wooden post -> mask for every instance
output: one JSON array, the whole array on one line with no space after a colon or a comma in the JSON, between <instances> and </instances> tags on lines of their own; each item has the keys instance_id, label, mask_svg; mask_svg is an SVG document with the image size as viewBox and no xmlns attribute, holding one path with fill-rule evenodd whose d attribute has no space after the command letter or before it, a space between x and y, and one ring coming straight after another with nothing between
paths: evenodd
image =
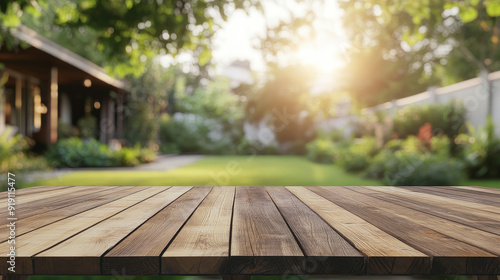
<instances>
[{"instance_id":1,"label":"wooden post","mask_svg":"<svg viewBox=\"0 0 500 280\"><path fill-rule=\"evenodd\" d=\"M48 112L49 116L48 115L49 121L49 143L52 144L56 143L58 135L57 136L58 110L58 68L54 66L51 68L50 96L49 108Z\"/></svg>"},{"instance_id":2,"label":"wooden post","mask_svg":"<svg viewBox=\"0 0 500 280\"><path fill-rule=\"evenodd\" d=\"M24 118L22 110L22 104L23 106L22 97L23 85L23 81L21 77L16 77L15 82L15 98L14 103L16 123L18 130L20 134L24 135Z\"/></svg>"},{"instance_id":3,"label":"wooden post","mask_svg":"<svg viewBox=\"0 0 500 280\"><path fill-rule=\"evenodd\" d=\"M118 92L117 104L116 115L117 113L116 126L116 133L115 137L121 139L123 136L123 132L124 108L123 104L124 94L123 92Z\"/></svg>"}]
</instances>

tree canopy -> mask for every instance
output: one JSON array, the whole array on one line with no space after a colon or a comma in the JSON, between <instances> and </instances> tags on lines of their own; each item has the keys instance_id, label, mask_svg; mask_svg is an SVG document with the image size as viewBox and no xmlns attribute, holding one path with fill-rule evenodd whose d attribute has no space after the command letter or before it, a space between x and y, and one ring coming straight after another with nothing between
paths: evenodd
<instances>
[{"instance_id":1,"label":"tree canopy","mask_svg":"<svg viewBox=\"0 0 500 280\"><path fill-rule=\"evenodd\" d=\"M411 95L424 90L428 85L446 85L476 76L482 70L491 71L500 70L500 53L498 48L500 21L500 2L493 0L474 0L464 1L442 0L409 1L399 0L385 1L367 0L340 1L340 6L345 12L343 21L352 45L348 53L349 61L344 70L345 75L345 87L362 106L371 106L386 101Z\"/></svg>"},{"instance_id":2,"label":"tree canopy","mask_svg":"<svg viewBox=\"0 0 500 280\"><path fill-rule=\"evenodd\" d=\"M122 72L118 71L119 76L132 71L137 65L154 55L167 53L175 55L181 49L190 51L197 60L199 65L203 66L210 62L211 57L210 44L211 37L218 28L218 20L225 20L228 14L235 9L242 9L246 10L250 7L261 8L258 0L237 0L197 1L181 0L175 1L153 0L78 0L51 1L47 0L7 0L0 3L0 22L1 28L0 41L8 45L12 39L8 37L9 29L23 23L31 27L52 39L63 43L63 45L87 57L97 63L105 61L109 64L122 64ZM122 62L129 62L129 70ZM93 47L93 51L84 50ZM67 45L64 41L70 41Z\"/></svg>"}]
</instances>

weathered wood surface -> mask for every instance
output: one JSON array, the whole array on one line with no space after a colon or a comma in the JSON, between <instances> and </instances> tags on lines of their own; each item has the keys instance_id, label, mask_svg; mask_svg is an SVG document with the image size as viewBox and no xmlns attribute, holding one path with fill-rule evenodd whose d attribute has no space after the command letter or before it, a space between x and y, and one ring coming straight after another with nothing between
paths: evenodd
<instances>
[{"instance_id":1,"label":"weathered wood surface","mask_svg":"<svg viewBox=\"0 0 500 280\"><path fill-rule=\"evenodd\" d=\"M17 191L16 226L16 273L8 272L9 230L6 226L0 227L0 275L15 276L34 275L223 275L224 279L248 279L248 275L291 274L330 275L334 274L403 275L484 275L477 279L494 279L500 272L500 190L479 187L132 187L40 187ZM7 222L7 209L0 209L0 216ZM0 198L6 201L7 193L0 193Z\"/></svg>"}]
</instances>

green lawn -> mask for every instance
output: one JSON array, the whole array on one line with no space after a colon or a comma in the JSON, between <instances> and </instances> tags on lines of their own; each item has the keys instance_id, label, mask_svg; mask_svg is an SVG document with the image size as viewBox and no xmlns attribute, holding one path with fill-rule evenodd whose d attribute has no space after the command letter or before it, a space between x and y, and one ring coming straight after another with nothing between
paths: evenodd
<instances>
[{"instance_id":1,"label":"green lawn","mask_svg":"<svg viewBox=\"0 0 500 280\"><path fill-rule=\"evenodd\" d=\"M40 181L29 184L32 185L194 185L198 186L209 185L235 185L254 186L265 185L269 186L278 185L299 185L304 186L327 185L349 185L353 186L366 185L381 185L381 181L364 179L354 174L346 173L337 166L313 163L302 157L294 156L211 156L185 167L169 171L87 171L71 173L60 178ZM494 187L500 187L500 180L465 181L463 185L474 185Z\"/></svg>"},{"instance_id":2,"label":"green lawn","mask_svg":"<svg viewBox=\"0 0 500 280\"><path fill-rule=\"evenodd\" d=\"M199 186L206 185L246 185L250 186L267 185L301 185L305 186L322 185L380 185L379 181L362 179L354 175L348 174L336 166L312 163L304 158L295 156L211 156L185 167L169 171L88 171L71 173L58 179L44 180L36 183L40 185L195 185Z\"/></svg>"}]
</instances>

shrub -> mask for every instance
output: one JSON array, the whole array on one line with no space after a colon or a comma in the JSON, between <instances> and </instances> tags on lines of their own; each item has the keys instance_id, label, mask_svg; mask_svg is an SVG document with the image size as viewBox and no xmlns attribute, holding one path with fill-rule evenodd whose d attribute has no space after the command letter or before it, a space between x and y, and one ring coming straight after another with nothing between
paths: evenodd
<instances>
[{"instance_id":1,"label":"shrub","mask_svg":"<svg viewBox=\"0 0 500 280\"><path fill-rule=\"evenodd\" d=\"M399 151L394 154L393 159L389 159L384 165L384 175L383 179L385 184L391 185L414 186L430 186L453 185L458 185L463 179L463 164L459 161L451 159L447 160L435 155L414 153L414 152Z\"/></svg>"},{"instance_id":2,"label":"shrub","mask_svg":"<svg viewBox=\"0 0 500 280\"><path fill-rule=\"evenodd\" d=\"M55 167L102 167L125 166L133 166L147 162L154 161L156 155L152 150L146 149L142 149L138 146L131 148L124 148L114 151L109 149L107 145L101 143L94 139L84 140L77 138L69 138L60 141L50 149L45 155L48 161Z\"/></svg>"},{"instance_id":3,"label":"shrub","mask_svg":"<svg viewBox=\"0 0 500 280\"><path fill-rule=\"evenodd\" d=\"M198 115L177 113L173 117L163 116L160 121L160 142L164 147L173 147L177 148L179 152L186 153L217 154L226 154L235 153L239 144L242 139L242 133L237 124L225 123L221 120L206 118Z\"/></svg>"},{"instance_id":4,"label":"shrub","mask_svg":"<svg viewBox=\"0 0 500 280\"><path fill-rule=\"evenodd\" d=\"M432 137L430 141L430 147L426 147L419 139L413 136L404 141L398 140L393 140L387 143L384 148L379 154L375 156L365 174L368 178L382 179L385 184L392 185L456 185L460 183L463 178L463 171L464 167L463 163L450 157L450 140L445 136Z\"/></svg>"},{"instance_id":5,"label":"shrub","mask_svg":"<svg viewBox=\"0 0 500 280\"><path fill-rule=\"evenodd\" d=\"M138 144L143 147L153 147L157 142L158 129L158 125L147 103L136 103L133 109L133 114L127 118L126 125L127 128L124 135L126 140L129 145L134 145Z\"/></svg>"},{"instance_id":6,"label":"shrub","mask_svg":"<svg viewBox=\"0 0 500 280\"><path fill-rule=\"evenodd\" d=\"M489 117L487 123L487 124L484 128L476 130L471 125L467 125L470 135L462 134L455 139L455 144L458 144L459 157L465 162L469 176L474 178L495 177L500 177L500 138L495 137L493 120Z\"/></svg>"},{"instance_id":7,"label":"shrub","mask_svg":"<svg viewBox=\"0 0 500 280\"><path fill-rule=\"evenodd\" d=\"M28 153L31 144L31 140L20 135L11 136L12 132L8 129L1 134L0 135L0 174L4 174L8 172L25 172L29 171L47 169L48 165L44 158L32 155Z\"/></svg>"},{"instance_id":8,"label":"shrub","mask_svg":"<svg viewBox=\"0 0 500 280\"><path fill-rule=\"evenodd\" d=\"M336 157L336 162L347 171L361 171L367 168L370 163L372 158L378 153L379 149L377 148L376 139L373 137L363 137L365 138L358 139L352 144L345 149L340 149Z\"/></svg>"},{"instance_id":9,"label":"shrub","mask_svg":"<svg viewBox=\"0 0 500 280\"><path fill-rule=\"evenodd\" d=\"M78 122L78 128L80 132L80 136L84 138L93 138L97 135L98 131L97 127L98 127L97 123L97 119L93 116L89 115L79 119Z\"/></svg>"},{"instance_id":10,"label":"shrub","mask_svg":"<svg viewBox=\"0 0 500 280\"><path fill-rule=\"evenodd\" d=\"M369 166L370 161L370 157L367 155L356 152L350 151L346 151L348 152L343 152L339 153L336 159L336 163L340 166L347 171L352 172L361 171L365 169Z\"/></svg>"},{"instance_id":11,"label":"shrub","mask_svg":"<svg viewBox=\"0 0 500 280\"><path fill-rule=\"evenodd\" d=\"M401 138L405 138L411 135L418 135L420 128L428 123L432 128L433 135L443 134L447 136L451 139L454 139L463 129L466 117L466 111L463 105L457 102L453 102L446 105L435 104L437 105L417 106L409 106L397 111L393 121L394 125L394 132Z\"/></svg>"},{"instance_id":12,"label":"shrub","mask_svg":"<svg viewBox=\"0 0 500 280\"><path fill-rule=\"evenodd\" d=\"M307 154L307 158L313 161L321 163L333 163L336 148L334 143L330 140L317 138L306 145Z\"/></svg>"}]
</instances>

